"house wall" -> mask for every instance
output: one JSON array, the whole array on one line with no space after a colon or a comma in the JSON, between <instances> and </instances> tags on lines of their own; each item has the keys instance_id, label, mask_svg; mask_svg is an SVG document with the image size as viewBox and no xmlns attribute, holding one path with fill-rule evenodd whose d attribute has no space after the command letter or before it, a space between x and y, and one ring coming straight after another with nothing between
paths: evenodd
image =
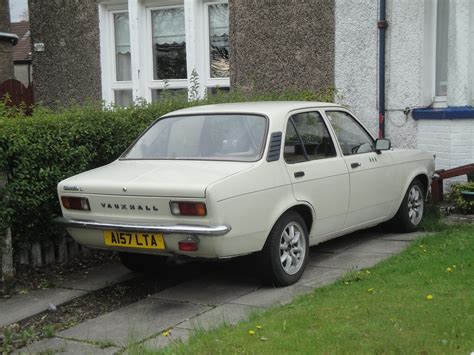
<instances>
[{"instance_id":1,"label":"house wall","mask_svg":"<svg viewBox=\"0 0 474 355\"><path fill-rule=\"evenodd\" d=\"M0 40L0 83L8 79L13 78L13 66L12 45L9 40ZM9 6L9 0L0 0L0 32L11 33L10 20L10 14L8 10Z\"/></svg>"},{"instance_id":2,"label":"house wall","mask_svg":"<svg viewBox=\"0 0 474 355\"><path fill-rule=\"evenodd\" d=\"M44 51L33 51L32 57L34 76L35 101L48 105L53 105L59 102L63 103L74 102L81 103L89 99L101 100L101 79L99 38L98 5L97 0L83 0L79 1L61 0L51 1L29 0L30 22L32 43L44 43Z\"/></svg>"},{"instance_id":3,"label":"house wall","mask_svg":"<svg viewBox=\"0 0 474 355\"><path fill-rule=\"evenodd\" d=\"M317 90L334 86L334 0L300 0L296 1L278 0L250 0L246 1L232 0L228 2L230 7L230 36L231 40L230 75L230 87L239 88L245 91L264 90L310 89Z\"/></svg>"},{"instance_id":4,"label":"house wall","mask_svg":"<svg viewBox=\"0 0 474 355\"><path fill-rule=\"evenodd\" d=\"M394 147L416 148L417 122L403 113L406 108L420 107L423 103L421 84L423 79L423 38L424 6L423 1L398 0L387 0L387 18L389 26L386 32L386 129L386 137L390 139ZM369 128L374 135L378 136L378 30L377 26L379 6L377 0L362 0L356 1L336 0L335 73L335 83L340 95L339 101L349 106L354 112Z\"/></svg>"}]
</instances>

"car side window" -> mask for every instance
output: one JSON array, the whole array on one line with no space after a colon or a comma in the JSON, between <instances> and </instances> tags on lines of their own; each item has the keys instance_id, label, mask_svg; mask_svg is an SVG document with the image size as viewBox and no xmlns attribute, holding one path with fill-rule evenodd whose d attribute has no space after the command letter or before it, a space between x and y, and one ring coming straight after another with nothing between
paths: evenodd
<instances>
[{"instance_id":1,"label":"car side window","mask_svg":"<svg viewBox=\"0 0 474 355\"><path fill-rule=\"evenodd\" d=\"M373 140L370 136L356 120L348 113L341 111L326 111L326 114L334 130L344 155L349 155L360 154L375 151L375 145Z\"/></svg>"},{"instance_id":2,"label":"car side window","mask_svg":"<svg viewBox=\"0 0 474 355\"><path fill-rule=\"evenodd\" d=\"M327 128L319 112L306 112L293 115L288 122L285 140L285 147L284 158L289 163L293 163L308 160L316 160L336 156L334 145Z\"/></svg>"}]
</instances>

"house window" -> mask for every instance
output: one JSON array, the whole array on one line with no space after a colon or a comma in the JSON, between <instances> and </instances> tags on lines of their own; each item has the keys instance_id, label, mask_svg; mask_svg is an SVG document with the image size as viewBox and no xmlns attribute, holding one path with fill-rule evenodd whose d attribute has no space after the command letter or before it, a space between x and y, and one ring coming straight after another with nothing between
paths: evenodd
<instances>
[{"instance_id":1,"label":"house window","mask_svg":"<svg viewBox=\"0 0 474 355\"><path fill-rule=\"evenodd\" d=\"M164 96L164 90L169 90L169 95L181 94L192 87L197 89L197 97L215 93L219 89L224 91L229 89L229 7L226 1L218 0L145 0L141 1L131 0L109 0L99 5L101 46L102 82L103 97L105 101L122 105L127 105L140 98L150 101L161 100ZM198 85L192 83L197 81Z\"/></svg>"},{"instance_id":2,"label":"house window","mask_svg":"<svg viewBox=\"0 0 474 355\"><path fill-rule=\"evenodd\" d=\"M153 76L154 80L178 79L187 79L187 74L186 51L185 24L184 10L183 7L178 7L174 8L166 8L151 11L152 31L153 59Z\"/></svg>"},{"instance_id":3,"label":"house window","mask_svg":"<svg viewBox=\"0 0 474 355\"><path fill-rule=\"evenodd\" d=\"M435 77L435 97L447 97L448 75L448 35L449 13L449 0L438 0L437 4L436 21L436 54Z\"/></svg>"},{"instance_id":4,"label":"house window","mask_svg":"<svg viewBox=\"0 0 474 355\"><path fill-rule=\"evenodd\" d=\"M211 4L208 6L209 16L209 33L210 75L211 78L229 78L229 27L228 4Z\"/></svg>"}]
</instances>

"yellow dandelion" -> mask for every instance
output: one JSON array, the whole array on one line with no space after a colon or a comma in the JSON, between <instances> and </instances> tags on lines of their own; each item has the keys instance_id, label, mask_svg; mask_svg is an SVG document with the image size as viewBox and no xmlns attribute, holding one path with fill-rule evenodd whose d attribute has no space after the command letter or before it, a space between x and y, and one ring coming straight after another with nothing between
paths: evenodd
<instances>
[{"instance_id":1,"label":"yellow dandelion","mask_svg":"<svg viewBox=\"0 0 474 355\"><path fill-rule=\"evenodd\" d=\"M453 271L451 267L449 267L445 270L448 272L452 272Z\"/></svg>"},{"instance_id":2,"label":"yellow dandelion","mask_svg":"<svg viewBox=\"0 0 474 355\"><path fill-rule=\"evenodd\" d=\"M369 288L367 291L370 293L373 293L374 291L374 289L373 288Z\"/></svg>"},{"instance_id":3,"label":"yellow dandelion","mask_svg":"<svg viewBox=\"0 0 474 355\"><path fill-rule=\"evenodd\" d=\"M371 272L368 270L366 270L366 274L370 274Z\"/></svg>"},{"instance_id":4,"label":"yellow dandelion","mask_svg":"<svg viewBox=\"0 0 474 355\"><path fill-rule=\"evenodd\" d=\"M428 294L426 297L427 300L432 300L433 299L433 295L432 294Z\"/></svg>"},{"instance_id":5,"label":"yellow dandelion","mask_svg":"<svg viewBox=\"0 0 474 355\"><path fill-rule=\"evenodd\" d=\"M165 337L167 337L171 334L170 333L169 331L165 331L161 334Z\"/></svg>"},{"instance_id":6,"label":"yellow dandelion","mask_svg":"<svg viewBox=\"0 0 474 355\"><path fill-rule=\"evenodd\" d=\"M262 326L260 325L256 325L257 330L258 329L262 329Z\"/></svg>"},{"instance_id":7,"label":"yellow dandelion","mask_svg":"<svg viewBox=\"0 0 474 355\"><path fill-rule=\"evenodd\" d=\"M344 284L349 285L350 283L351 282L345 281Z\"/></svg>"},{"instance_id":8,"label":"yellow dandelion","mask_svg":"<svg viewBox=\"0 0 474 355\"><path fill-rule=\"evenodd\" d=\"M249 335L253 336L255 333L255 331L253 330L249 330L248 333Z\"/></svg>"}]
</instances>

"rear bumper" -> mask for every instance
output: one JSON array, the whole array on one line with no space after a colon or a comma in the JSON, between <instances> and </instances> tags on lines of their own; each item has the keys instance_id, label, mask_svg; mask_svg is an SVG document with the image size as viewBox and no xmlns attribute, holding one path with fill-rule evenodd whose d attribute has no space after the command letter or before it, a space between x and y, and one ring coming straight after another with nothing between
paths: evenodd
<instances>
[{"instance_id":1,"label":"rear bumper","mask_svg":"<svg viewBox=\"0 0 474 355\"><path fill-rule=\"evenodd\" d=\"M147 225L133 224L111 223L81 220L75 220L62 217L56 217L55 222L67 228L91 229L98 230L110 230L108 229L138 232L142 232L174 234L186 234L214 236L220 236L228 233L231 229L231 227L226 225L210 226L190 225Z\"/></svg>"}]
</instances>

